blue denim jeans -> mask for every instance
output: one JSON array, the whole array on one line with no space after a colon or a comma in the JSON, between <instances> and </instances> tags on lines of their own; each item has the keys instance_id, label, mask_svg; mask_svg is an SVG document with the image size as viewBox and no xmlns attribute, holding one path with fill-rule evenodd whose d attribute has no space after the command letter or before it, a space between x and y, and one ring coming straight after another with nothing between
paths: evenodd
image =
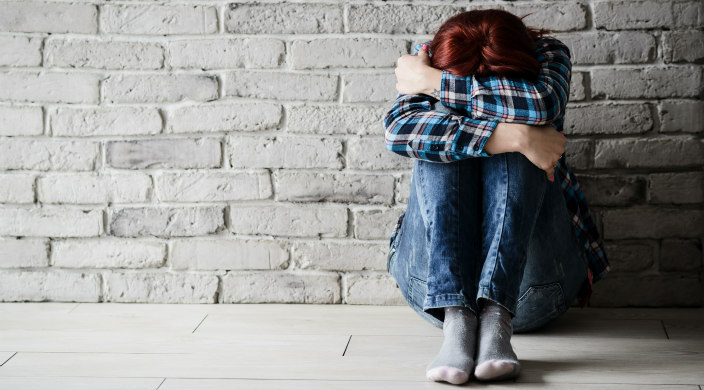
<instances>
[{"instance_id":1,"label":"blue denim jeans","mask_svg":"<svg viewBox=\"0 0 704 390\"><path fill-rule=\"evenodd\" d=\"M587 258L573 231L559 182L549 182L544 173L519 153L506 153L483 158L472 158L449 163L438 163L416 160L413 171L409 201L401 227L390 246L387 267L410 306L425 319L438 327L442 327L443 307L462 305L478 314L480 298L490 300L504 306L513 316L514 332L528 331L541 327L564 313L580 291L587 278Z\"/></svg>"}]
</instances>

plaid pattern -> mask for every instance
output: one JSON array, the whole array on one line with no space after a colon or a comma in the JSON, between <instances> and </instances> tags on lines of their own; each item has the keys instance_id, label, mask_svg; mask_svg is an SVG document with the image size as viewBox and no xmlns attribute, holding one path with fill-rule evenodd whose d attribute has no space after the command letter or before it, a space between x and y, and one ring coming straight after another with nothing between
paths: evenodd
<instances>
[{"instance_id":1,"label":"plaid pattern","mask_svg":"<svg viewBox=\"0 0 704 390\"><path fill-rule=\"evenodd\" d=\"M389 150L402 156L438 162L449 162L465 158L490 156L483 150L486 142L499 122L515 122L536 125L552 124L559 132L563 130L565 107L568 100L571 74L570 50L561 42L553 38L543 38L537 42L536 56L542 68L536 80L528 81L523 79L488 76L457 77L443 70L440 98L442 104L462 113L466 116L431 110L432 104L438 100L426 95L399 95L384 120L386 145ZM590 212L587 202L573 173L563 155L555 172L555 179L560 182L576 235L583 244L589 263L588 274L589 286L581 293L581 301L585 304L591 292L591 284L605 276L610 269L603 243ZM399 219L391 237L392 243L400 227L404 215ZM413 50L413 54L417 53L422 44L417 44Z\"/></svg>"}]
</instances>

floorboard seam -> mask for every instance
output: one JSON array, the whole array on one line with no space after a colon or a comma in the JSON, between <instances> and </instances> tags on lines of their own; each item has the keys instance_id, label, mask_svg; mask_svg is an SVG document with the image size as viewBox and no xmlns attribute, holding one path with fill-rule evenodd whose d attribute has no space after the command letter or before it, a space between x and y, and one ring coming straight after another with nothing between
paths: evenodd
<instances>
[{"instance_id":1,"label":"floorboard seam","mask_svg":"<svg viewBox=\"0 0 704 390\"><path fill-rule=\"evenodd\" d=\"M342 355L343 356L345 356L345 354L351 341L352 335L350 335L350 336L347 343Z\"/></svg>"},{"instance_id":2,"label":"floorboard seam","mask_svg":"<svg viewBox=\"0 0 704 390\"><path fill-rule=\"evenodd\" d=\"M204 317L199 323L196 327L192 332L193 334L205 320L207 318L208 314L207 313Z\"/></svg>"},{"instance_id":3,"label":"floorboard seam","mask_svg":"<svg viewBox=\"0 0 704 390\"><path fill-rule=\"evenodd\" d=\"M14 352L10 357L0 364L0 368L1 367L16 355L17 355L17 352Z\"/></svg>"},{"instance_id":4,"label":"floorboard seam","mask_svg":"<svg viewBox=\"0 0 704 390\"><path fill-rule=\"evenodd\" d=\"M670 338L665 325L664 320L660 320L662 327L667 339L669 340Z\"/></svg>"},{"instance_id":5,"label":"floorboard seam","mask_svg":"<svg viewBox=\"0 0 704 390\"><path fill-rule=\"evenodd\" d=\"M163 379L160 383L155 390L158 390L163 384L167 378L163 378Z\"/></svg>"}]
</instances>

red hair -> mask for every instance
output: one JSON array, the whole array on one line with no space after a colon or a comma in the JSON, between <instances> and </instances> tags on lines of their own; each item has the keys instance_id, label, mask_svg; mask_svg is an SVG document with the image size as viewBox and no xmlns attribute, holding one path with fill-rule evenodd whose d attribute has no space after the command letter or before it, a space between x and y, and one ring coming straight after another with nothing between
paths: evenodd
<instances>
[{"instance_id":1,"label":"red hair","mask_svg":"<svg viewBox=\"0 0 704 390\"><path fill-rule=\"evenodd\" d=\"M483 76L491 75L502 76L512 75L533 78L537 76L541 66L535 57L536 41L548 31L526 27L521 18L502 10L490 9L463 12L450 18L439 28L430 45L432 66L449 72L456 76L464 77L472 74Z\"/></svg>"}]
</instances>

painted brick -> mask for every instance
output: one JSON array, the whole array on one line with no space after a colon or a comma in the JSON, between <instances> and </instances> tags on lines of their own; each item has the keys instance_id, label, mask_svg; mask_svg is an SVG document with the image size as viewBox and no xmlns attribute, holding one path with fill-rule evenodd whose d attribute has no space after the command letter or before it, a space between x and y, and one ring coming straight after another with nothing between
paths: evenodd
<instances>
[{"instance_id":1,"label":"painted brick","mask_svg":"<svg viewBox=\"0 0 704 390\"><path fill-rule=\"evenodd\" d=\"M599 307L615 307L638 306L662 307L673 306L700 306L703 300L702 295L702 283L696 275L637 275L625 273L611 275L595 285L590 304Z\"/></svg>"},{"instance_id":2,"label":"painted brick","mask_svg":"<svg viewBox=\"0 0 704 390\"><path fill-rule=\"evenodd\" d=\"M337 76L325 74L291 73L251 71L228 72L225 83L225 96L231 96L281 100L333 101L337 99Z\"/></svg>"},{"instance_id":3,"label":"painted brick","mask_svg":"<svg viewBox=\"0 0 704 390\"><path fill-rule=\"evenodd\" d=\"M232 167L237 168L329 168L337 169L342 168L342 145L340 140L336 139L285 136L273 138L240 136L241 137L229 137L227 147L228 159Z\"/></svg>"},{"instance_id":4,"label":"painted brick","mask_svg":"<svg viewBox=\"0 0 704 390\"><path fill-rule=\"evenodd\" d=\"M118 70L127 69L159 69L163 67L164 57L164 49L156 43L123 41L107 41L92 39L48 39L44 45L45 62L47 66L70 68L90 68Z\"/></svg>"},{"instance_id":5,"label":"painted brick","mask_svg":"<svg viewBox=\"0 0 704 390\"><path fill-rule=\"evenodd\" d=\"M594 158L594 145L591 140L577 139L569 139L565 147L565 153L567 161L570 167L574 169L588 169L593 166Z\"/></svg>"},{"instance_id":6,"label":"painted brick","mask_svg":"<svg viewBox=\"0 0 704 390\"><path fill-rule=\"evenodd\" d=\"M293 69L306 69L335 67L354 68L394 67L398 57L408 53L408 41L397 39L359 38L328 38L326 39L302 40L294 40L291 46L291 61Z\"/></svg>"},{"instance_id":7,"label":"painted brick","mask_svg":"<svg viewBox=\"0 0 704 390\"><path fill-rule=\"evenodd\" d=\"M101 280L100 275L91 273L83 273L53 270L49 271L8 271L0 271L0 301L57 301L80 302L100 302Z\"/></svg>"},{"instance_id":8,"label":"painted brick","mask_svg":"<svg viewBox=\"0 0 704 390\"><path fill-rule=\"evenodd\" d=\"M595 2L593 5L594 19L594 23L597 28L605 28L609 30L634 29L638 29L668 27L674 24L674 17L671 2L667 1L638 1L628 0L626 1L609 1Z\"/></svg>"},{"instance_id":9,"label":"painted brick","mask_svg":"<svg viewBox=\"0 0 704 390\"><path fill-rule=\"evenodd\" d=\"M587 98L585 85L586 79L584 72L573 72L571 76L570 90L569 99L570 102L581 101Z\"/></svg>"},{"instance_id":10,"label":"painted brick","mask_svg":"<svg viewBox=\"0 0 704 390\"><path fill-rule=\"evenodd\" d=\"M106 136L129 135L147 135L160 133L162 128L162 119L157 109L137 107L105 107L83 108L60 107L50 112L50 131L53 136Z\"/></svg>"},{"instance_id":11,"label":"painted brick","mask_svg":"<svg viewBox=\"0 0 704 390\"><path fill-rule=\"evenodd\" d=\"M347 74L343 76L343 101L347 103L352 102L384 102L388 108L395 99L397 95L395 87L396 83L396 79L392 71L384 74L371 74L365 73Z\"/></svg>"},{"instance_id":12,"label":"painted brick","mask_svg":"<svg viewBox=\"0 0 704 390\"><path fill-rule=\"evenodd\" d=\"M125 35L135 34L142 35L202 34L217 33L217 12L216 7L195 5L112 5L108 4L101 7L101 31L108 33L117 33Z\"/></svg>"},{"instance_id":13,"label":"painted brick","mask_svg":"<svg viewBox=\"0 0 704 390\"><path fill-rule=\"evenodd\" d=\"M408 169L412 167L413 163L413 159L398 155L387 150L383 138L378 138L366 137L364 138L356 138L348 140L347 161L347 167L353 169L369 169L374 170L397 169Z\"/></svg>"},{"instance_id":14,"label":"painted brick","mask_svg":"<svg viewBox=\"0 0 704 390\"><path fill-rule=\"evenodd\" d=\"M606 239L645 238L678 238L701 237L704 233L704 210L688 210L661 208L649 208L637 207L626 209L612 209L604 211L604 235Z\"/></svg>"},{"instance_id":15,"label":"painted brick","mask_svg":"<svg viewBox=\"0 0 704 390\"><path fill-rule=\"evenodd\" d=\"M49 241L46 239L29 239L25 238L21 239L8 238L4 238L0 240L0 268L40 267L45 267L49 266Z\"/></svg>"},{"instance_id":16,"label":"painted brick","mask_svg":"<svg viewBox=\"0 0 704 390\"><path fill-rule=\"evenodd\" d=\"M611 206L620 205L628 205L644 203L646 198L646 183L645 179L637 177L619 176L595 176L579 175L578 181L590 205L607 205Z\"/></svg>"},{"instance_id":17,"label":"painted brick","mask_svg":"<svg viewBox=\"0 0 704 390\"><path fill-rule=\"evenodd\" d=\"M95 169L98 160L99 148L99 142L72 140L54 140L46 138L36 139L22 139L2 138L0 142L0 169L13 170L13 169L74 171L86 171Z\"/></svg>"},{"instance_id":18,"label":"painted brick","mask_svg":"<svg viewBox=\"0 0 704 390\"><path fill-rule=\"evenodd\" d=\"M622 31L614 33L597 32L593 33L584 32L556 35L560 40L568 46L570 50L572 63L576 65L591 64L621 64L644 63L653 61L657 55L656 44L654 36L645 32Z\"/></svg>"},{"instance_id":19,"label":"painted brick","mask_svg":"<svg viewBox=\"0 0 704 390\"><path fill-rule=\"evenodd\" d=\"M213 234L224 228L224 208L219 206L203 206L197 207L170 208L166 207L144 207L116 209L111 212L109 218L109 227L111 235L122 237L154 236L161 237L195 236Z\"/></svg>"},{"instance_id":20,"label":"painted brick","mask_svg":"<svg viewBox=\"0 0 704 390\"><path fill-rule=\"evenodd\" d=\"M33 72L24 72L13 71L0 73L0 85L4 85L0 90L0 100L20 102L74 103L97 103L99 96L98 85L101 75L86 73L66 73L55 71ZM45 86L43 89L37 86Z\"/></svg>"},{"instance_id":21,"label":"painted brick","mask_svg":"<svg viewBox=\"0 0 704 390\"><path fill-rule=\"evenodd\" d=\"M357 210L353 211L354 230L354 237L358 239L388 239L397 221L403 210L399 209L375 209L371 210Z\"/></svg>"},{"instance_id":22,"label":"painted brick","mask_svg":"<svg viewBox=\"0 0 704 390\"><path fill-rule=\"evenodd\" d=\"M348 23L349 32L362 32L398 34L434 34L441 24L450 17L463 11L463 8L456 6L428 6L412 4L403 5L383 4L353 4L349 6Z\"/></svg>"},{"instance_id":23,"label":"painted brick","mask_svg":"<svg viewBox=\"0 0 704 390\"><path fill-rule=\"evenodd\" d=\"M646 104L610 104L603 104L575 105L569 107L566 111L564 127L566 135L618 134L641 134L650 131L653 127L653 120L650 106Z\"/></svg>"},{"instance_id":24,"label":"painted brick","mask_svg":"<svg viewBox=\"0 0 704 390\"><path fill-rule=\"evenodd\" d=\"M408 173L401 175L396 184L396 202L398 203L407 204L410 194L411 177L411 173Z\"/></svg>"},{"instance_id":25,"label":"painted brick","mask_svg":"<svg viewBox=\"0 0 704 390\"><path fill-rule=\"evenodd\" d=\"M219 139L207 138L199 138L197 139L157 139L122 141L109 141L106 146L106 161L109 166L116 168L137 169L150 168L215 168L221 166L221 144Z\"/></svg>"},{"instance_id":26,"label":"painted brick","mask_svg":"<svg viewBox=\"0 0 704 390\"><path fill-rule=\"evenodd\" d=\"M278 269L287 268L289 261L289 255L287 245L281 241L267 240L221 239L216 240L210 239L178 239L172 241L169 261L172 269L209 270L255 270Z\"/></svg>"},{"instance_id":27,"label":"painted brick","mask_svg":"<svg viewBox=\"0 0 704 390\"><path fill-rule=\"evenodd\" d=\"M280 271L270 271L266 272L231 272L222 277L222 303L295 303L332 304L341 302L340 287L340 277L334 273L292 273Z\"/></svg>"},{"instance_id":28,"label":"painted brick","mask_svg":"<svg viewBox=\"0 0 704 390\"><path fill-rule=\"evenodd\" d=\"M375 134L383 134L383 120L389 108L381 105L367 106L310 105L294 105L287 109L288 132L297 133L328 134L356 134L360 135Z\"/></svg>"},{"instance_id":29,"label":"painted brick","mask_svg":"<svg viewBox=\"0 0 704 390\"><path fill-rule=\"evenodd\" d=\"M58 33L78 33L89 34L97 32L97 6L92 4L77 4L50 2L4 1L2 5L3 11L0 15L0 31L13 32L35 32Z\"/></svg>"},{"instance_id":30,"label":"painted brick","mask_svg":"<svg viewBox=\"0 0 704 390\"><path fill-rule=\"evenodd\" d=\"M277 171L275 175L277 194L277 200L290 201L325 201L363 203L372 203L392 204L394 194L394 178L389 175L336 174L308 172L282 171Z\"/></svg>"},{"instance_id":31,"label":"painted brick","mask_svg":"<svg viewBox=\"0 0 704 390\"><path fill-rule=\"evenodd\" d=\"M72 173L68 174L52 174L39 177L37 181L37 197L39 202L46 203L77 204L98 204L139 202L148 202L152 191L151 178L144 174L105 174L83 173Z\"/></svg>"},{"instance_id":32,"label":"painted brick","mask_svg":"<svg viewBox=\"0 0 704 390\"><path fill-rule=\"evenodd\" d=\"M230 206L230 230L236 234L285 236L298 237L344 237L347 233L347 209L343 207L319 206L288 206L272 204L264 206L236 205Z\"/></svg>"},{"instance_id":33,"label":"painted brick","mask_svg":"<svg viewBox=\"0 0 704 390\"><path fill-rule=\"evenodd\" d=\"M700 133L704 132L704 101L670 100L666 100L661 103L659 112L661 125L661 132L679 132Z\"/></svg>"},{"instance_id":34,"label":"painted brick","mask_svg":"<svg viewBox=\"0 0 704 390\"><path fill-rule=\"evenodd\" d=\"M697 271L702 269L703 260L702 253L702 248L701 241L697 240L663 240L661 247L660 262L660 270L665 272L672 271L678 272Z\"/></svg>"},{"instance_id":35,"label":"painted brick","mask_svg":"<svg viewBox=\"0 0 704 390\"><path fill-rule=\"evenodd\" d=\"M179 107L169 114L167 121L167 131L173 133L214 132L247 131L258 131L276 128L279 124L282 116L282 109L280 105L268 103L241 103L235 104L214 104Z\"/></svg>"},{"instance_id":36,"label":"painted brick","mask_svg":"<svg viewBox=\"0 0 704 390\"><path fill-rule=\"evenodd\" d=\"M595 163L595 168L626 168L649 167L659 168L668 167L700 167L704 162L704 141L697 139L678 137L654 139L624 139L600 140L596 142Z\"/></svg>"},{"instance_id":37,"label":"painted brick","mask_svg":"<svg viewBox=\"0 0 704 390\"><path fill-rule=\"evenodd\" d=\"M215 303L218 286L218 279L216 275L180 273L136 273L117 272L105 274L106 284L105 300L109 302L121 302L128 303L132 302L149 303Z\"/></svg>"},{"instance_id":38,"label":"painted brick","mask_svg":"<svg viewBox=\"0 0 704 390\"><path fill-rule=\"evenodd\" d=\"M210 101L218 98L218 80L214 75L170 74L128 75L122 74L110 75L103 83L103 100L112 103L150 103L175 102L184 100L201 101Z\"/></svg>"},{"instance_id":39,"label":"painted brick","mask_svg":"<svg viewBox=\"0 0 704 390\"><path fill-rule=\"evenodd\" d=\"M406 301L397 287L394 278L387 274L373 273L366 273L364 274L350 274L344 275L343 279L345 303L350 304L377 305L406 305Z\"/></svg>"},{"instance_id":40,"label":"painted brick","mask_svg":"<svg viewBox=\"0 0 704 390\"><path fill-rule=\"evenodd\" d=\"M201 171L200 172L186 173L181 172L175 173L160 173L155 176L155 182L157 198L162 201L187 202L207 202L266 199L272 196L272 186L270 176L267 171L251 172L241 172Z\"/></svg>"},{"instance_id":41,"label":"painted brick","mask_svg":"<svg viewBox=\"0 0 704 390\"><path fill-rule=\"evenodd\" d=\"M317 241L313 242L302 242L294 244L294 260L297 267L303 269L346 271L367 270L386 270L386 256L388 252L388 243L377 243L346 241Z\"/></svg>"},{"instance_id":42,"label":"painted brick","mask_svg":"<svg viewBox=\"0 0 704 390\"><path fill-rule=\"evenodd\" d=\"M58 237L88 237L100 235L103 231L103 211L98 209L86 209L54 207L15 208L2 207L0 211L0 236Z\"/></svg>"},{"instance_id":43,"label":"painted brick","mask_svg":"<svg viewBox=\"0 0 704 390\"><path fill-rule=\"evenodd\" d=\"M43 115L41 107L3 106L0 109L0 118L3 118L0 122L0 136L18 136L41 135L43 132Z\"/></svg>"},{"instance_id":44,"label":"painted brick","mask_svg":"<svg viewBox=\"0 0 704 390\"><path fill-rule=\"evenodd\" d=\"M651 203L689 204L700 203L704 203L704 172L687 172L685 173L671 173L651 174L650 179L649 193Z\"/></svg>"},{"instance_id":45,"label":"painted brick","mask_svg":"<svg viewBox=\"0 0 704 390\"><path fill-rule=\"evenodd\" d=\"M663 33L663 57L664 61L669 63L674 62L696 62L704 59L704 45L701 44L704 42L704 32L695 30L689 31L675 31Z\"/></svg>"},{"instance_id":46,"label":"painted brick","mask_svg":"<svg viewBox=\"0 0 704 390\"><path fill-rule=\"evenodd\" d=\"M529 4L508 4L501 6L501 8L518 16L525 16L524 23L528 26L558 31L580 30L587 26L587 20L586 7L581 3L565 1L535 5Z\"/></svg>"},{"instance_id":47,"label":"painted brick","mask_svg":"<svg viewBox=\"0 0 704 390\"><path fill-rule=\"evenodd\" d=\"M41 49L42 39L38 37L16 36L0 36L0 47L4 48L0 54L0 66L20 67L27 66L41 66L42 60Z\"/></svg>"},{"instance_id":48,"label":"painted brick","mask_svg":"<svg viewBox=\"0 0 704 390\"><path fill-rule=\"evenodd\" d=\"M253 34L301 34L334 33L342 32L343 19L341 6L331 4L297 3L262 4L258 3L251 4L231 3L225 11L224 20L225 32L230 33Z\"/></svg>"},{"instance_id":49,"label":"painted brick","mask_svg":"<svg viewBox=\"0 0 704 390\"><path fill-rule=\"evenodd\" d=\"M103 238L87 240L53 240L51 247L53 267L74 268L126 268L133 269L161 267L165 263L166 247L165 243L145 241Z\"/></svg>"},{"instance_id":50,"label":"painted brick","mask_svg":"<svg viewBox=\"0 0 704 390\"><path fill-rule=\"evenodd\" d=\"M608 255L611 268L611 272L615 273L626 272L635 272L648 270L652 269L656 261L658 249L656 243L645 240L637 241L621 241L614 243L609 243L605 245L605 250Z\"/></svg>"},{"instance_id":51,"label":"painted brick","mask_svg":"<svg viewBox=\"0 0 704 390\"><path fill-rule=\"evenodd\" d=\"M658 98L681 97L695 97L700 94L702 81L702 69L695 67L653 67L649 68L619 69L595 69L591 71L591 84L592 98Z\"/></svg>"},{"instance_id":52,"label":"painted brick","mask_svg":"<svg viewBox=\"0 0 704 390\"><path fill-rule=\"evenodd\" d=\"M246 68L278 68L283 61L285 53L284 41L278 39L264 38L245 38L243 39L195 39L170 41L167 46L169 64L174 68L217 69Z\"/></svg>"},{"instance_id":53,"label":"painted brick","mask_svg":"<svg viewBox=\"0 0 704 390\"><path fill-rule=\"evenodd\" d=\"M23 173L15 174L14 173L6 174L0 173L0 203L10 203L21 204L34 203L34 183L37 175Z\"/></svg>"}]
</instances>

